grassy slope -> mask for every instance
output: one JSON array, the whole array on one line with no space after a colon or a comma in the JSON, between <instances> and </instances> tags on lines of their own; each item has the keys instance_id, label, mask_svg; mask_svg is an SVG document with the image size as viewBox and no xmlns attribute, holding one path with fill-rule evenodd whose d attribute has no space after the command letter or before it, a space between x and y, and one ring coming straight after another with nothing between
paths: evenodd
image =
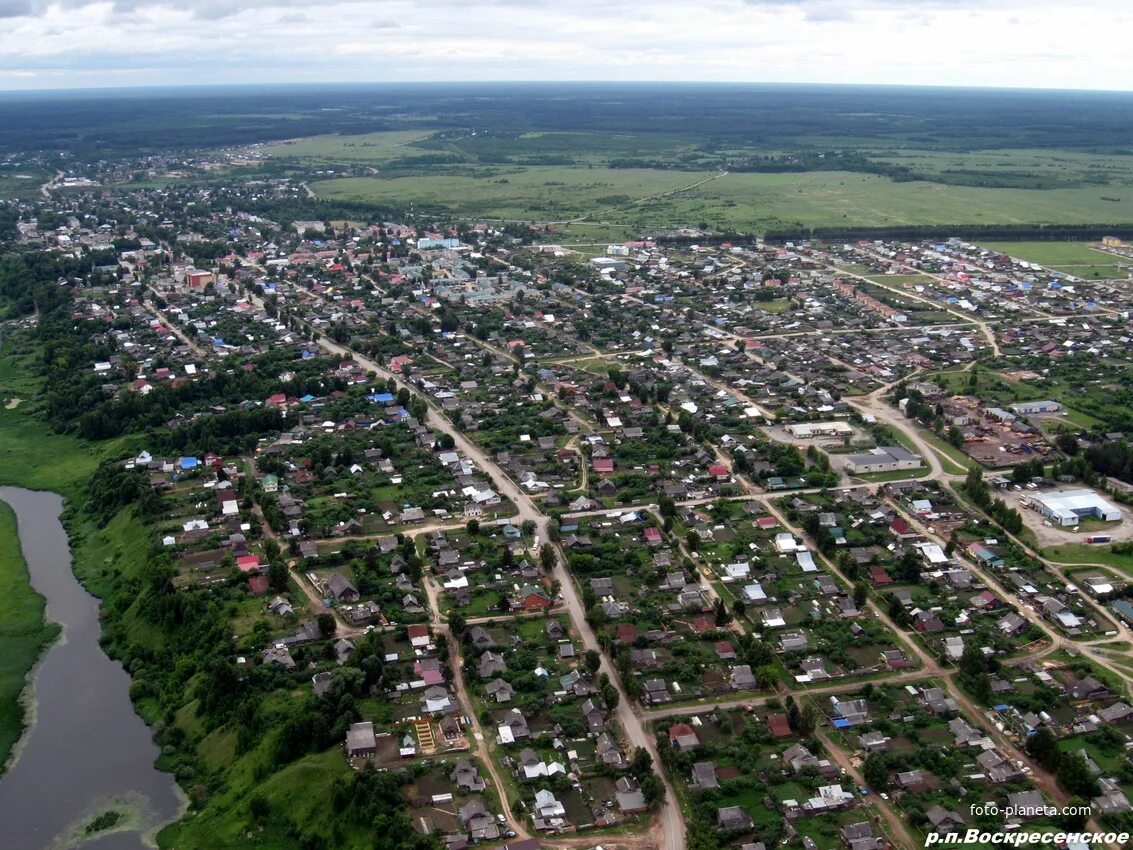
<instances>
[{"instance_id":1,"label":"grassy slope","mask_svg":"<svg viewBox=\"0 0 1133 850\"><path fill-rule=\"evenodd\" d=\"M0 501L0 646L4 647L0 655L0 765L5 764L12 749L23 731L24 711L18 700L26 682L28 673L44 648L58 633L58 626L44 622L44 599L30 587L27 568L18 541L15 515L11 508Z\"/></svg>"}]
</instances>

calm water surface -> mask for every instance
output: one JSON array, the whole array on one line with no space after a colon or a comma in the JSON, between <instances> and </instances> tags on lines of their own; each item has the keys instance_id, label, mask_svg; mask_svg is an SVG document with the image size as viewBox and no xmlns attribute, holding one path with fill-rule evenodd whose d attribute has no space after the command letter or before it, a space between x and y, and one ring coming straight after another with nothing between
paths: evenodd
<instances>
[{"instance_id":1,"label":"calm water surface","mask_svg":"<svg viewBox=\"0 0 1133 850\"><path fill-rule=\"evenodd\" d=\"M68 836L91 816L109 807L123 812L126 808L111 801L131 800L141 819L131 830L109 833L80 845L87 850L138 850L146 846L142 836L180 815L181 799L173 777L153 767L159 751L147 726L135 712L128 696L130 678L118 662L110 660L99 646L98 602L74 579L67 536L59 520L63 500L56 494L0 487L0 499L13 507L18 519L19 536L33 587L45 597L47 619L63 626L63 638L48 649L34 675L35 723L22 740L17 761L0 779L0 847L4 850L36 850L69 844Z\"/></svg>"}]
</instances>

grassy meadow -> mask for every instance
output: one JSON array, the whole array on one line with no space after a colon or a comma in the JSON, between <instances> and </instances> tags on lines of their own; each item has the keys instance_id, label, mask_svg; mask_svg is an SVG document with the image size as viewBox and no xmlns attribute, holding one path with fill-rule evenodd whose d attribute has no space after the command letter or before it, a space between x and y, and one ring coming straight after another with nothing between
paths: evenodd
<instances>
[{"instance_id":1,"label":"grassy meadow","mask_svg":"<svg viewBox=\"0 0 1133 850\"><path fill-rule=\"evenodd\" d=\"M1133 190L1115 196L1113 187L1101 186L1043 189L989 188L916 181L898 182L883 176L849 172L731 173L693 187L714 173L644 169L522 166L476 167L450 174L443 171L388 176L345 177L309 183L318 198L410 206L417 212L468 218L505 219L544 222L567 221L584 216L592 223L646 229L705 223L722 230L757 231L774 225L797 223L808 226L869 226L995 224L1133 222ZM1065 254L1060 264L1082 260L1079 254ZM1095 264L1106 257L1093 251Z\"/></svg>"},{"instance_id":2,"label":"grassy meadow","mask_svg":"<svg viewBox=\"0 0 1133 850\"><path fill-rule=\"evenodd\" d=\"M20 548L15 514L7 504L0 502L0 644L4 648L0 656L0 766L6 766L9 757L24 728L24 708L19 701L29 673L42 651L58 635L58 626L44 622L44 598L30 587L27 567Z\"/></svg>"}]
</instances>

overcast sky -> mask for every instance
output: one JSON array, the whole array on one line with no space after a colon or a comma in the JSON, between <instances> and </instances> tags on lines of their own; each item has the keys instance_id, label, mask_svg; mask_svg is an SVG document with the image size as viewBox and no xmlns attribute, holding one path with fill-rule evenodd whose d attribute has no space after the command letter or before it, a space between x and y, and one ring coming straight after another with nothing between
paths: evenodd
<instances>
[{"instance_id":1,"label":"overcast sky","mask_svg":"<svg viewBox=\"0 0 1133 850\"><path fill-rule=\"evenodd\" d=\"M122 0L113 3L78 0L0 0L0 89L223 83L503 80L671 80L864 83L1107 89L1133 90L1133 5L1126 0L1071 2L1048 0L729 0L420 0L299 2L295 0Z\"/></svg>"}]
</instances>

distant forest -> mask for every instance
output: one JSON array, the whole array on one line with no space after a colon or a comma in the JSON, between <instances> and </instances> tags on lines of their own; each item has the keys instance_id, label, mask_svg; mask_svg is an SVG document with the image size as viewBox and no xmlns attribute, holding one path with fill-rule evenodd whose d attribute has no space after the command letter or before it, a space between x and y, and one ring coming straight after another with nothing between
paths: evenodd
<instances>
[{"instance_id":1,"label":"distant forest","mask_svg":"<svg viewBox=\"0 0 1133 850\"><path fill-rule=\"evenodd\" d=\"M1123 93L832 86L672 84L445 84L96 90L0 94L0 152L65 152L84 158L154 151L202 149L330 133L352 134L394 129L471 128L504 137L531 131L658 134L694 141L704 150L755 149L797 151L798 160L737 163L746 170L815 170L833 163L807 157L807 151L843 151L840 167L854 167L854 150L909 147L925 150L965 151L1010 148L1060 149L1125 154L1133 152L1133 95ZM615 163L664 168L654 161Z\"/></svg>"}]
</instances>

